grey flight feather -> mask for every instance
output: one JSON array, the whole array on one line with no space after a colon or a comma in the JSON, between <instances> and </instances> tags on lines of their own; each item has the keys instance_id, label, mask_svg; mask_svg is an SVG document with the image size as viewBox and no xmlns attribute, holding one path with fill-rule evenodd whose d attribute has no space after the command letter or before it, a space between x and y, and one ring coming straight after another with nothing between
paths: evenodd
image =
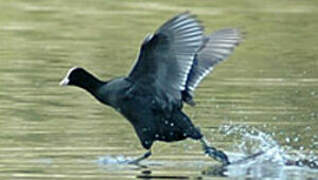
<instances>
[{"instance_id":1,"label":"grey flight feather","mask_svg":"<svg viewBox=\"0 0 318 180\"><path fill-rule=\"evenodd\" d=\"M160 88L174 99L181 100L181 91L185 90L188 77L196 53L202 45L203 33L203 28L193 15L186 12L176 16L165 23L156 31L154 35L148 35L145 39L141 47L138 59L135 65L129 75L129 78L138 85L138 83L152 85L157 88Z\"/></svg>"},{"instance_id":2,"label":"grey flight feather","mask_svg":"<svg viewBox=\"0 0 318 180\"><path fill-rule=\"evenodd\" d=\"M224 60L231 54L236 46L241 42L242 38L239 30L235 29L223 29L218 31L217 31L208 36L204 36L203 43L202 47L199 50L195 56L193 64L186 83L186 90L182 92L182 99L186 102L191 105L195 104L193 100L192 101L193 92L198 85L201 81L208 73L212 71L215 65Z\"/></svg>"}]
</instances>

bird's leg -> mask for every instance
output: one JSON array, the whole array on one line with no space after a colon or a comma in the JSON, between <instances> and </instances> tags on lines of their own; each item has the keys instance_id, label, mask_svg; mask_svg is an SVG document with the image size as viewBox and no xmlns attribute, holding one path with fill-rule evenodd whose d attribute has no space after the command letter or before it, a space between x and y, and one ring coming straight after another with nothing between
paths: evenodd
<instances>
[{"instance_id":1,"label":"bird's leg","mask_svg":"<svg viewBox=\"0 0 318 180\"><path fill-rule=\"evenodd\" d=\"M146 159L151 156L151 151L149 151L147 152L141 156L135 159L128 162L128 164L139 164L139 162L145 159Z\"/></svg>"},{"instance_id":2,"label":"bird's leg","mask_svg":"<svg viewBox=\"0 0 318 180\"><path fill-rule=\"evenodd\" d=\"M230 162L226 154L223 152L209 145L209 144L205 138L206 137L202 137L200 140L200 141L202 145L202 149L203 147L204 152L212 158L220 162L222 162L223 165L227 165L231 163Z\"/></svg>"}]
</instances>

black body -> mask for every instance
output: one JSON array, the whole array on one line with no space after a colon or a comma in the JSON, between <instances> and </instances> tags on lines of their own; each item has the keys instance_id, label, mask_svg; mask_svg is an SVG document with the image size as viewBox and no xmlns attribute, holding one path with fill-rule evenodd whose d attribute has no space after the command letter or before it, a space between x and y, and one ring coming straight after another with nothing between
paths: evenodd
<instances>
[{"instance_id":1,"label":"black body","mask_svg":"<svg viewBox=\"0 0 318 180\"><path fill-rule=\"evenodd\" d=\"M177 102L170 100L166 95L166 93L159 89L154 89L153 87L149 86L138 87L129 77L116 79L106 82L100 81L82 68L75 68L69 78L69 79L72 84L87 90L101 102L112 107L123 115L133 126L144 148L149 149L155 140L170 142L175 141L182 140L188 137L195 139L200 139L202 136L200 132L194 127L190 119L181 111L182 107L182 102Z\"/></svg>"},{"instance_id":2,"label":"black body","mask_svg":"<svg viewBox=\"0 0 318 180\"><path fill-rule=\"evenodd\" d=\"M171 19L164 24L152 35L147 36L142 44L137 62L128 76L104 82L99 80L82 68L75 68L71 69L63 81L63 85L74 85L82 88L88 91L101 102L112 107L123 115L133 126L144 148L150 149L155 140L170 142L182 140L186 138L201 139L202 135L199 130L195 127L187 115L182 110L184 102L194 106L193 96L193 92L201 80L212 70L214 65L223 60L231 53L240 40L239 32L234 29L225 29L217 32L209 36L203 36L203 29L195 17L186 12Z\"/></svg>"}]
</instances>

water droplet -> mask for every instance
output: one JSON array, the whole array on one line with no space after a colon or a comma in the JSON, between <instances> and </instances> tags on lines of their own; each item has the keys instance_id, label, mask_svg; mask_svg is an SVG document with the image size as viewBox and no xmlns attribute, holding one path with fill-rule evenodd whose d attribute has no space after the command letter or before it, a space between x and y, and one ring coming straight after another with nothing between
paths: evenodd
<instances>
[{"instance_id":1,"label":"water droplet","mask_svg":"<svg viewBox=\"0 0 318 180\"><path fill-rule=\"evenodd\" d=\"M155 134L155 137L158 138L159 136L159 134Z\"/></svg>"},{"instance_id":2,"label":"water droplet","mask_svg":"<svg viewBox=\"0 0 318 180\"><path fill-rule=\"evenodd\" d=\"M312 117L316 117L316 114L317 113L313 112L310 114Z\"/></svg>"},{"instance_id":3,"label":"water droplet","mask_svg":"<svg viewBox=\"0 0 318 180\"><path fill-rule=\"evenodd\" d=\"M288 136L286 139L285 137L285 140L288 144L290 142L290 138Z\"/></svg>"},{"instance_id":4,"label":"water droplet","mask_svg":"<svg viewBox=\"0 0 318 180\"><path fill-rule=\"evenodd\" d=\"M273 132L271 134L273 137L277 135L275 134L277 133Z\"/></svg>"},{"instance_id":5,"label":"water droplet","mask_svg":"<svg viewBox=\"0 0 318 180\"><path fill-rule=\"evenodd\" d=\"M172 123L169 125L173 127L174 125L174 123Z\"/></svg>"},{"instance_id":6,"label":"water droplet","mask_svg":"<svg viewBox=\"0 0 318 180\"><path fill-rule=\"evenodd\" d=\"M168 124L168 123L167 119L164 123L167 124Z\"/></svg>"},{"instance_id":7,"label":"water droplet","mask_svg":"<svg viewBox=\"0 0 318 180\"><path fill-rule=\"evenodd\" d=\"M303 162L302 161L298 161L298 165L297 163L298 166L303 166Z\"/></svg>"}]
</instances>

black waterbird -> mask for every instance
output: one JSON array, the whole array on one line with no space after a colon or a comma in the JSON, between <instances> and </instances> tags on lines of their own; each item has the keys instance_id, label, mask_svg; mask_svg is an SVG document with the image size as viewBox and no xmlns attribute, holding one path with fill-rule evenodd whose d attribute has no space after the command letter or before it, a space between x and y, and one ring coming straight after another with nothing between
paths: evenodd
<instances>
[{"instance_id":1,"label":"black waterbird","mask_svg":"<svg viewBox=\"0 0 318 180\"><path fill-rule=\"evenodd\" d=\"M150 148L155 141L162 141L169 142L183 140L187 138L201 141L205 153L224 164L229 164L228 158L224 153L209 145L198 128L195 127L188 116L182 110L183 106L183 102L194 106L193 93L195 89L204 77L213 70L214 65L228 57L241 40L240 32L235 29L223 29L208 35L203 35L203 28L194 16L187 12L185 12L174 17L165 23L153 34L147 35L142 43L138 57L134 66L128 76L107 81L101 81L82 68L77 67L71 68L60 84L77 86L86 90L101 102L112 107L123 115L133 126L138 136L143 147L149 151L139 158L129 163L137 163L151 155Z\"/></svg>"}]
</instances>

